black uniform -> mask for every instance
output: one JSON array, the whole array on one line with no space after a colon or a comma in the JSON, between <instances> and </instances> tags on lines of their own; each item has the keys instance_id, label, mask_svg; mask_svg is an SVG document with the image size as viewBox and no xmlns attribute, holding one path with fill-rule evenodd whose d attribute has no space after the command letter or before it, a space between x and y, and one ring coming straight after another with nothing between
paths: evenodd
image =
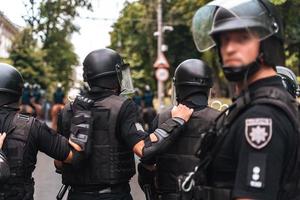
<instances>
[{"instance_id":1,"label":"black uniform","mask_svg":"<svg viewBox=\"0 0 300 200\"><path fill-rule=\"evenodd\" d=\"M67 139L55 133L45 124L34 118L23 115L17 113L18 109L14 107L0 107L0 122L1 132L6 132L7 134L3 147L3 151L6 155L10 166L10 177L6 183L0 185L0 199L7 200L33 200L34 185L34 181L32 177L32 173L35 167L38 151L44 152L51 157L61 161L66 159L70 151Z\"/></svg>"},{"instance_id":2,"label":"black uniform","mask_svg":"<svg viewBox=\"0 0 300 200\"><path fill-rule=\"evenodd\" d=\"M86 158L85 162L80 166L76 168L68 165L63 165L63 183L72 187L68 198L69 200L82 199L114 199L131 200L129 181L135 173L135 166L133 148L139 141L144 140L144 145L138 146L137 151L145 157L151 157L156 153L163 151L179 134L185 122L183 119L175 117L164 122L154 133L158 141L152 142L149 134L144 132L141 125L137 123L137 109L134 102L118 95L121 93L133 92L132 87L131 77L129 73L129 65L125 63L120 55L112 49L99 49L88 54L83 63L83 74L84 80L88 82L91 90L87 96L78 96L72 105L67 105L62 113L61 128L63 133L70 133L70 140L78 141L82 144Z\"/></svg>"},{"instance_id":3,"label":"black uniform","mask_svg":"<svg viewBox=\"0 0 300 200\"><path fill-rule=\"evenodd\" d=\"M178 187L177 178L181 175L194 170L194 169L199 163L199 159L195 155L199 147L202 138L205 131L209 128L211 124L219 114L218 111L207 106L207 96L197 93L191 96L190 96L181 103L195 110L194 111L183 132L170 147L166 151L166 152L158 156L157 157L156 165L157 167L156 181L157 191L160 195L160 199L165 200L179 200L180 198L178 191ZM169 109L159 114L157 118L153 121L153 125L155 129L160 123L171 117L171 110Z\"/></svg>"},{"instance_id":4,"label":"black uniform","mask_svg":"<svg viewBox=\"0 0 300 200\"><path fill-rule=\"evenodd\" d=\"M251 105L243 109L230 124L226 125L222 124L223 128L227 125L228 129L224 129L226 133L222 142L217 144L220 146L209 168L208 180L209 184L213 189L209 190L210 195L213 195L207 199L219 200L232 199L240 197L246 197L252 199L262 199L267 200L282 199L284 182L285 178L293 172L289 169L295 167L295 157L297 150L297 133L295 130L295 125L288 114L279 107L266 102ZM255 102L255 96L263 87L270 87L281 92L286 95L287 101L283 102L287 107L296 108L291 105L291 97L285 90L279 77L271 77L256 81L249 86L250 97L252 102ZM231 113L235 113L235 108L229 112L229 118L231 117ZM238 99L243 98L244 92Z\"/></svg>"},{"instance_id":5,"label":"black uniform","mask_svg":"<svg viewBox=\"0 0 300 200\"><path fill-rule=\"evenodd\" d=\"M111 91L103 90L105 91L91 92L86 96L95 101L92 111L93 121L93 128L92 139L93 143L92 148L92 153L84 165L76 169L65 164L63 168L63 183L72 186L68 199L80 199L82 194L85 199L91 194L91 199L109 197L113 199L122 197L126 199L131 199L130 192L129 181L135 173L135 168L134 155L132 151L134 145L145 138L147 134L140 129L141 125L137 124L137 109L135 103L131 100L116 95ZM69 105L63 110L62 117L62 129L65 134L70 129L70 117L66 117L71 114Z\"/></svg>"}]
</instances>

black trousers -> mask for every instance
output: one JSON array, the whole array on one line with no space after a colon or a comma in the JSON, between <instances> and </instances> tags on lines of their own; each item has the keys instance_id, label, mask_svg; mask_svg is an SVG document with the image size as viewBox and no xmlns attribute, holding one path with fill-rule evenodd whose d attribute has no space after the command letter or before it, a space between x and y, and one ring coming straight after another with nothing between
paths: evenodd
<instances>
[{"instance_id":1,"label":"black trousers","mask_svg":"<svg viewBox=\"0 0 300 200\"><path fill-rule=\"evenodd\" d=\"M83 192L73 191L70 190L68 196L68 200L133 200L131 194L129 193L105 193L101 194L97 193L87 193Z\"/></svg>"}]
</instances>

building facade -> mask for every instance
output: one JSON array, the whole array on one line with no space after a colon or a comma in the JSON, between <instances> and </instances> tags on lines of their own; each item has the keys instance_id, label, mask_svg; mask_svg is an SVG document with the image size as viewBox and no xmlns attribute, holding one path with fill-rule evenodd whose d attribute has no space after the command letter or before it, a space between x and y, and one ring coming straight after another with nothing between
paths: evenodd
<instances>
[{"instance_id":1,"label":"building facade","mask_svg":"<svg viewBox=\"0 0 300 200\"><path fill-rule=\"evenodd\" d=\"M5 58L6 58L9 56L9 52L8 51L12 44L13 38L18 34L19 30L19 28L13 23L0 11L0 57Z\"/></svg>"}]
</instances>

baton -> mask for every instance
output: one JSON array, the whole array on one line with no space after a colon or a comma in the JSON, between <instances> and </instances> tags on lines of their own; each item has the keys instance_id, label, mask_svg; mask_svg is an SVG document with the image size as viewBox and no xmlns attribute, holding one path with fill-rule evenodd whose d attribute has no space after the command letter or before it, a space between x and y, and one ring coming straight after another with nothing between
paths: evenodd
<instances>
[{"instance_id":1,"label":"baton","mask_svg":"<svg viewBox=\"0 0 300 200\"><path fill-rule=\"evenodd\" d=\"M144 185L144 190L146 198L146 200L152 200L152 196L151 187L149 184L145 184L147 185Z\"/></svg>"},{"instance_id":2,"label":"baton","mask_svg":"<svg viewBox=\"0 0 300 200\"><path fill-rule=\"evenodd\" d=\"M57 200L62 200L66 192L69 187L70 186L64 185L62 185L56 197Z\"/></svg>"}]
</instances>

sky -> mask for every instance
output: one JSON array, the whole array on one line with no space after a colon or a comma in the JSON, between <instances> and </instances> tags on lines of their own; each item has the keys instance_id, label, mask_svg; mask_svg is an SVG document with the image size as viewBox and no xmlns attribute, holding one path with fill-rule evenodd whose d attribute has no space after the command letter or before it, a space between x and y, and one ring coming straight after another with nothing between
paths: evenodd
<instances>
[{"instance_id":1,"label":"sky","mask_svg":"<svg viewBox=\"0 0 300 200\"><path fill-rule=\"evenodd\" d=\"M86 55L90 52L96 49L103 48L110 44L110 38L109 33L112 29L111 27L118 17L120 11L123 7L125 0L92 0L93 8L94 12L86 11L80 11L81 18L77 18L74 23L80 27L80 32L72 35L72 42L75 48L75 51L79 57L80 64L82 63ZM25 22L22 18L22 15L26 15L26 10L24 4L24 0L0 0L1 5L0 9L11 21L20 26L25 26Z\"/></svg>"}]
</instances>

